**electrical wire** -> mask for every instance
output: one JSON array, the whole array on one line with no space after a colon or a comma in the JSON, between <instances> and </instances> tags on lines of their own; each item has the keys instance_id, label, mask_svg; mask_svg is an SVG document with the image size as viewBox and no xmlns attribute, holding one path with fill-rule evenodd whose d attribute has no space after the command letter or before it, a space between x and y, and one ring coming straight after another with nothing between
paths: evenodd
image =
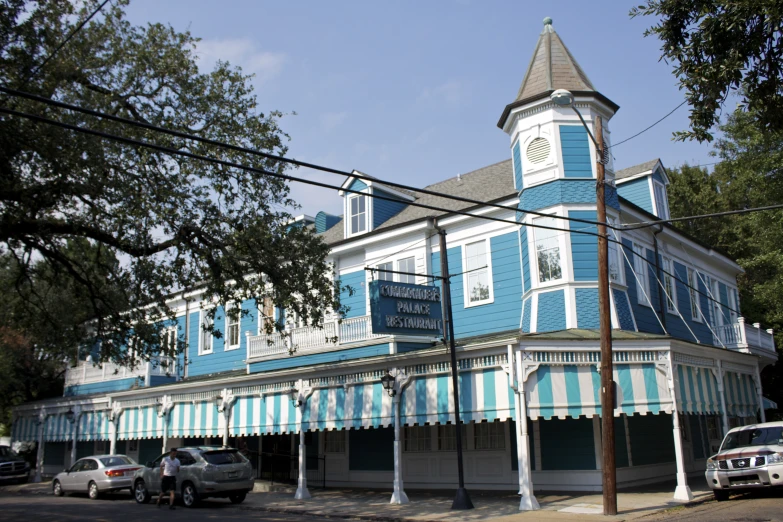
<instances>
[{"instance_id":1,"label":"electrical wire","mask_svg":"<svg viewBox=\"0 0 783 522\"><path fill-rule=\"evenodd\" d=\"M320 165L297 160L215 140L117 116L50 99L4 86L0 86L0 91L12 96L19 97L46 104L52 106L116 122L206 144L264 158L337 175L349 177L415 192L457 201L533 215L551 217L566 221L579 222L595 226L598 222L566 216L554 216L546 213L507 206L439 192L380 179L358 173L344 171ZM613 228L608 223L606 227ZM348 191L342 188L338 190Z\"/></svg>"},{"instance_id":2,"label":"electrical wire","mask_svg":"<svg viewBox=\"0 0 783 522\"><path fill-rule=\"evenodd\" d=\"M614 144L607 148L607 150L611 149L635 138L649 130L667 118L688 102L685 100L672 110L664 116L652 124L641 131L619 142Z\"/></svg>"},{"instance_id":3,"label":"electrical wire","mask_svg":"<svg viewBox=\"0 0 783 522\"><path fill-rule=\"evenodd\" d=\"M744 214L748 213L780 209L783 208L783 204L778 204L762 207L756 207L745 209L726 211L714 213L667 219L624 224L618 229L623 230L633 230L650 227L656 225L683 221L687 221L732 215Z\"/></svg>"}]
</instances>

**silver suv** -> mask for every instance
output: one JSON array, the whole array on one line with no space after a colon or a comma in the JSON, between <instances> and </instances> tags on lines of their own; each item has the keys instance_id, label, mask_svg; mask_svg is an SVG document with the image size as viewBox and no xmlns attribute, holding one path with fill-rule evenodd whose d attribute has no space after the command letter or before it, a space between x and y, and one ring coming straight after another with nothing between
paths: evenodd
<instances>
[{"instance_id":1,"label":"silver suv","mask_svg":"<svg viewBox=\"0 0 783 522\"><path fill-rule=\"evenodd\" d=\"M253 489L254 481L251 463L234 448L209 446L177 448L177 457L182 465L177 476L177 494L187 508L194 507L203 499L210 497L228 498L234 504L242 503L247 493ZM161 493L160 465L162 460L169 453L165 453L136 472L133 481L134 497L139 504L149 503L151 497Z\"/></svg>"}]
</instances>

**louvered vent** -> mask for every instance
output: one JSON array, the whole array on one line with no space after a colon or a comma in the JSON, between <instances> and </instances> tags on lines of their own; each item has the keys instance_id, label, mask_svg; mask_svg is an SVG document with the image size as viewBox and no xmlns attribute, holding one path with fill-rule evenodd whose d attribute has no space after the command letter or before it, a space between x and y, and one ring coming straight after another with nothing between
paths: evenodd
<instances>
[{"instance_id":1,"label":"louvered vent","mask_svg":"<svg viewBox=\"0 0 783 522\"><path fill-rule=\"evenodd\" d=\"M546 160L550 152L550 144L545 138L536 138L527 147L526 155L529 162L533 164L537 164Z\"/></svg>"}]
</instances>

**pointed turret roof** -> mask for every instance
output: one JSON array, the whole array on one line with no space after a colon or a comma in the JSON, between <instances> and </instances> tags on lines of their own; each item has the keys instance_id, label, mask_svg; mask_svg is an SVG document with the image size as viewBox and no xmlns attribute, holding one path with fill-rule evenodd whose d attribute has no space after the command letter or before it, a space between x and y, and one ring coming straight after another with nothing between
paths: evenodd
<instances>
[{"instance_id":1,"label":"pointed turret roof","mask_svg":"<svg viewBox=\"0 0 783 522\"><path fill-rule=\"evenodd\" d=\"M537 43L531 60L514 102L507 106L498 124L502 129L511 110L516 107L549 96L555 89L566 89L577 95L593 94L607 104L615 111L620 107L596 91L592 83L588 77L554 29L552 25L552 19L548 17L544 19L544 26Z\"/></svg>"}]
</instances>

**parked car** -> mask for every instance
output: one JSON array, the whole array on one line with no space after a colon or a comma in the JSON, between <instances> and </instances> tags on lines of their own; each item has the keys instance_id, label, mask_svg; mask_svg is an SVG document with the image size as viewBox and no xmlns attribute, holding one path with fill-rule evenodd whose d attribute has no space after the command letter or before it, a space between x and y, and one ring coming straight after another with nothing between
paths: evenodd
<instances>
[{"instance_id":1,"label":"parked car","mask_svg":"<svg viewBox=\"0 0 783 522\"><path fill-rule=\"evenodd\" d=\"M770 422L734 428L728 432L721 445L719 452L707 460L706 479L714 494L716 500L720 501L727 500L732 491L783 486L783 422Z\"/></svg>"},{"instance_id":2,"label":"parked car","mask_svg":"<svg viewBox=\"0 0 783 522\"><path fill-rule=\"evenodd\" d=\"M52 483L52 491L55 496L62 496L67 492L80 492L87 493L90 499L96 499L103 493L126 489L133 494L132 488L134 475L140 467L134 460L124 455L99 455L80 459L68 469L56 475Z\"/></svg>"},{"instance_id":3,"label":"parked car","mask_svg":"<svg viewBox=\"0 0 783 522\"><path fill-rule=\"evenodd\" d=\"M18 455L8 446L4 445L0 447L0 482L12 481L25 483L29 480L30 466L23 458Z\"/></svg>"},{"instance_id":4,"label":"parked car","mask_svg":"<svg viewBox=\"0 0 783 522\"><path fill-rule=\"evenodd\" d=\"M177 493L186 507L194 507L203 499L210 497L228 498L233 504L241 503L254 485L254 479L251 463L238 450L231 448L207 446L178 448L177 457L182 465L177 476ZM165 453L153 461L147 463L145 467L136 471L134 479L134 497L139 504L149 503L151 497L161 494L160 466L162 459L169 454Z\"/></svg>"}]
</instances>

